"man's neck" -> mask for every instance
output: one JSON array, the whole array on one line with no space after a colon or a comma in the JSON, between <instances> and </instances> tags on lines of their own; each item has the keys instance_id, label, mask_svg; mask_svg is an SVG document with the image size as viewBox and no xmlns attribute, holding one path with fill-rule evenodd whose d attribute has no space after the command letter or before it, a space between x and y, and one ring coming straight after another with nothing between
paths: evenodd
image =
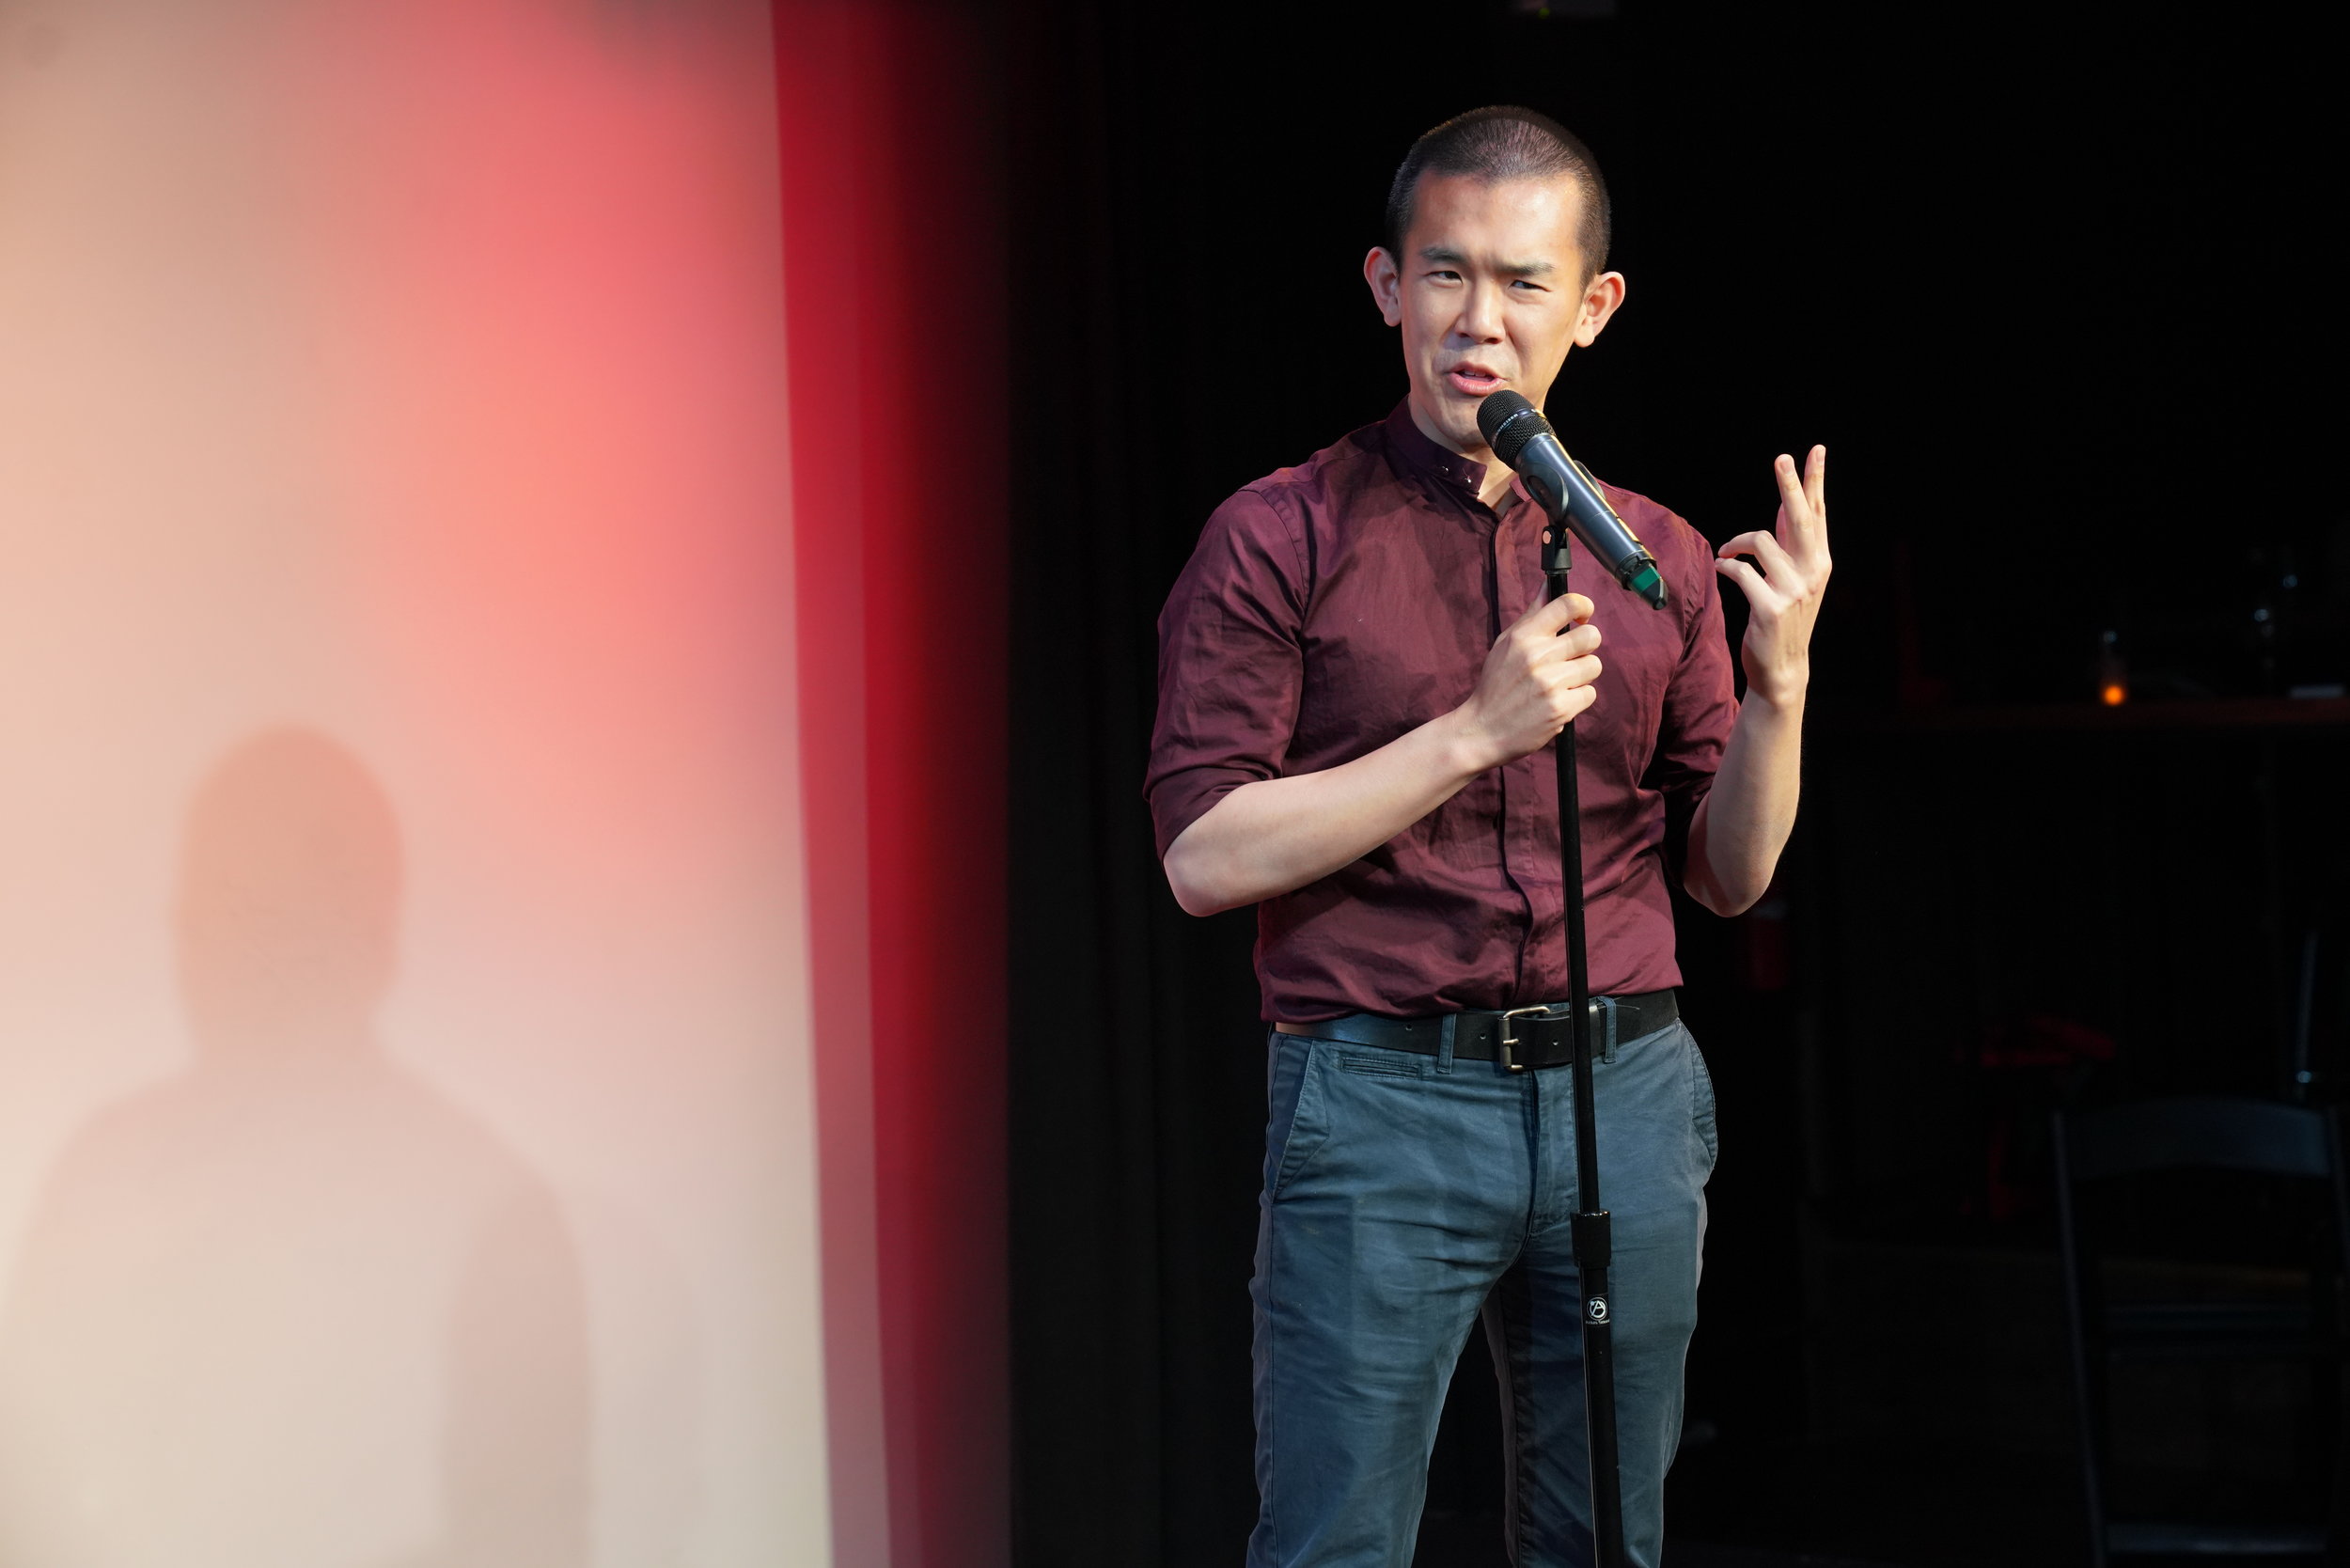
<instances>
[{"instance_id":1,"label":"man's neck","mask_svg":"<svg viewBox=\"0 0 2350 1568\"><path fill-rule=\"evenodd\" d=\"M1485 474L1479 492L1479 499L1497 514L1510 505L1512 473L1487 450L1480 458L1486 465Z\"/></svg>"}]
</instances>

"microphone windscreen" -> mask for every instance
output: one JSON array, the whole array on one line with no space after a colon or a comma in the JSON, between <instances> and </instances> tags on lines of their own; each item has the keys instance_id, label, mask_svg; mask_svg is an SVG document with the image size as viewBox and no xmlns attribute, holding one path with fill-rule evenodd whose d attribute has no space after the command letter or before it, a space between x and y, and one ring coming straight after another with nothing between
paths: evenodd
<instances>
[{"instance_id":1,"label":"microphone windscreen","mask_svg":"<svg viewBox=\"0 0 2350 1568\"><path fill-rule=\"evenodd\" d=\"M1492 394L1481 401L1478 414L1479 428L1499 461L1506 466L1516 468L1516 459L1528 442L1546 428L1547 423L1528 399L1516 391L1505 389Z\"/></svg>"}]
</instances>

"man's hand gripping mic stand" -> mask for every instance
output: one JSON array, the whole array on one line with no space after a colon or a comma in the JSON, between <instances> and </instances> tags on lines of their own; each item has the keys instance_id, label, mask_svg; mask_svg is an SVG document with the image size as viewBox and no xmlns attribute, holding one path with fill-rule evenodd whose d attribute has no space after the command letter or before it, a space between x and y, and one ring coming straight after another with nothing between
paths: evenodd
<instances>
[{"instance_id":1,"label":"man's hand gripping mic stand","mask_svg":"<svg viewBox=\"0 0 2350 1568\"><path fill-rule=\"evenodd\" d=\"M1569 721L1555 741L1570 1017L1578 1210L1572 1217L1572 1239L1581 1290L1580 1312L1593 1535L1597 1568L1623 1568L1624 1551L1608 1276L1612 1247L1609 1212L1601 1207L1585 919L1575 726ZM1548 602L1569 591L1570 525L1581 528L1622 585L1655 608L1663 609L1668 596L1655 561L1614 511L1590 476L1561 447L1549 424L1524 396L1506 389L1486 399L1479 409L1479 426L1500 462L1513 469L1550 519L1542 539Z\"/></svg>"}]
</instances>

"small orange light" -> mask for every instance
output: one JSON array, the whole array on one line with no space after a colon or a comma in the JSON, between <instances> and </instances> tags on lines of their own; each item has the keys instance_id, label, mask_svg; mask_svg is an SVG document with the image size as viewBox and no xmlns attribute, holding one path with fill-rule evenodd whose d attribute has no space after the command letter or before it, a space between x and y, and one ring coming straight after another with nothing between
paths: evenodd
<instances>
[{"instance_id":1,"label":"small orange light","mask_svg":"<svg viewBox=\"0 0 2350 1568\"><path fill-rule=\"evenodd\" d=\"M2126 696L2126 688L2118 682L2105 684L2101 691L2101 701L2107 706L2119 706L2124 702Z\"/></svg>"}]
</instances>

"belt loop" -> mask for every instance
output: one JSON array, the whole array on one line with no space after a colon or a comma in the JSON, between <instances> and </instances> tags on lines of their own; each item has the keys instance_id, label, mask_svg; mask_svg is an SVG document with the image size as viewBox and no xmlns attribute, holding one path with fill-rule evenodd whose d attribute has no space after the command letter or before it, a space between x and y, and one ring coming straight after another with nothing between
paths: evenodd
<instances>
[{"instance_id":1,"label":"belt loop","mask_svg":"<svg viewBox=\"0 0 2350 1568\"><path fill-rule=\"evenodd\" d=\"M1599 1061L1603 1063L1613 1063L1616 1059L1618 1038L1618 1015L1616 998L1612 995L1590 997L1590 1007L1599 1016L1593 1022L1600 1025L1603 1043Z\"/></svg>"},{"instance_id":2,"label":"belt loop","mask_svg":"<svg viewBox=\"0 0 2350 1568\"><path fill-rule=\"evenodd\" d=\"M1451 1074L1453 1068L1456 1033L1460 1013L1449 1012L1442 1016L1435 1070L1438 1074Z\"/></svg>"}]
</instances>

